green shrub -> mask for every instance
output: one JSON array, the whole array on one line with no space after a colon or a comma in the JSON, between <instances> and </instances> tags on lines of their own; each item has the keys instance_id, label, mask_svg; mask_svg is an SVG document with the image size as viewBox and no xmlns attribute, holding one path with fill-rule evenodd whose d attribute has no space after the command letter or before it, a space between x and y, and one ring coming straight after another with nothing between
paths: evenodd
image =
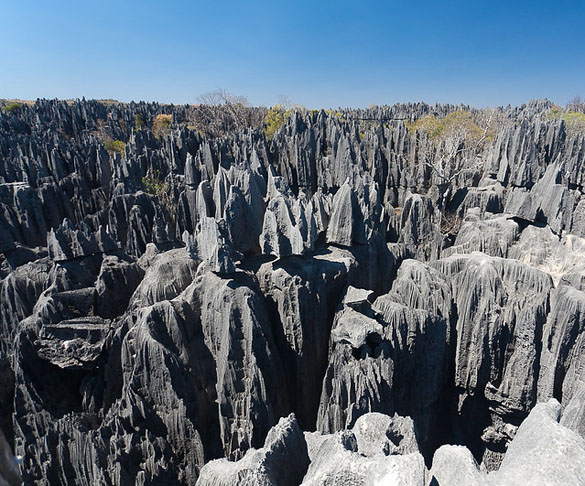
<instances>
[{"instance_id":1,"label":"green shrub","mask_svg":"<svg viewBox=\"0 0 585 486\"><path fill-rule=\"evenodd\" d=\"M427 116L411 122L407 121L405 123L406 127L411 135L415 134L417 130L424 130L428 134L431 139L435 139L439 135L440 131L440 121L436 117L432 115Z\"/></svg>"},{"instance_id":2,"label":"green shrub","mask_svg":"<svg viewBox=\"0 0 585 486\"><path fill-rule=\"evenodd\" d=\"M438 142L442 138L450 135L459 130L465 134L464 138L469 140L478 139L483 135L483 130L474 122L472 113L468 111L460 110L449 113L445 118L438 118L432 115L427 116L411 122L406 122L406 126L411 136L418 130L424 130L434 142ZM489 133L488 139L492 138L493 134Z\"/></svg>"},{"instance_id":3,"label":"green shrub","mask_svg":"<svg viewBox=\"0 0 585 486\"><path fill-rule=\"evenodd\" d=\"M553 106L550 111L548 115L548 119L561 119L565 122L567 131L569 135L573 135L579 133L585 133L585 114L583 113L570 110L568 111L563 111L563 109L557 106Z\"/></svg>"},{"instance_id":4,"label":"green shrub","mask_svg":"<svg viewBox=\"0 0 585 486\"><path fill-rule=\"evenodd\" d=\"M171 114L158 114L154 119L152 129L153 133L157 138L164 134L168 131L173 120Z\"/></svg>"},{"instance_id":5,"label":"green shrub","mask_svg":"<svg viewBox=\"0 0 585 486\"><path fill-rule=\"evenodd\" d=\"M563 112L563 108L557 105L554 105L551 109L548 115L548 116L549 119L553 119L560 118Z\"/></svg>"},{"instance_id":6,"label":"green shrub","mask_svg":"<svg viewBox=\"0 0 585 486\"><path fill-rule=\"evenodd\" d=\"M264 131L267 138L271 140L276 132L285 122L291 114L291 110L286 110L284 106L277 104L271 108L266 115L264 121Z\"/></svg>"},{"instance_id":7,"label":"green shrub","mask_svg":"<svg viewBox=\"0 0 585 486\"><path fill-rule=\"evenodd\" d=\"M155 196L158 198L167 194L169 190L169 186L160 176L158 171L149 171L146 176L142 178L142 182L145 188L146 192Z\"/></svg>"},{"instance_id":8,"label":"green shrub","mask_svg":"<svg viewBox=\"0 0 585 486\"><path fill-rule=\"evenodd\" d=\"M176 200L173 179L171 176L168 180L165 180L161 177L159 172L154 170L148 170L146 176L142 178L142 182L146 191L157 199L165 213L170 219L173 225L176 221Z\"/></svg>"},{"instance_id":9,"label":"green shrub","mask_svg":"<svg viewBox=\"0 0 585 486\"><path fill-rule=\"evenodd\" d=\"M107 151L111 153L118 153L122 155L123 156L125 156L125 151L126 143L120 140L107 140L104 145Z\"/></svg>"},{"instance_id":10,"label":"green shrub","mask_svg":"<svg viewBox=\"0 0 585 486\"><path fill-rule=\"evenodd\" d=\"M16 114L21 110L22 106L22 104L17 102L13 102L8 104L3 108L5 112L5 113Z\"/></svg>"},{"instance_id":11,"label":"green shrub","mask_svg":"<svg viewBox=\"0 0 585 486\"><path fill-rule=\"evenodd\" d=\"M568 124L574 124L585 125L585 114L578 112L570 111L565 113L560 117Z\"/></svg>"},{"instance_id":12,"label":"green shrub","mask_svg":"<svg viewBox=\"0 0 585 486\"><path fill-rule=\"evenodd\" d=\"M333 110L334 109L327 109L329 110L325 110L325 113L331 117L336 117L340 122L344 122L346 120L345 119L342 112Z\"/></svg>"}]
</instances>

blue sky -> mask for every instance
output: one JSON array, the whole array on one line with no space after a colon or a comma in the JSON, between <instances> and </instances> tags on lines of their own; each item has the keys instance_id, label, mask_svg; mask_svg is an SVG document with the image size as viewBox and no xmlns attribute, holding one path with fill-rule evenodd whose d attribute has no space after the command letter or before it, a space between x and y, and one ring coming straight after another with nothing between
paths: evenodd
<instances>
[{"instance_id":1,"label":"blue sky","mask_svg":"<svg viewBox=\"0 0 585 486\"><path fill-rule=\"evenodd\" d=\"M516 104L544 96L563 105L577 94L585 98L585 0L527 1L403 1L255 1L111 0L83 1L0 0L0 98L107 98L184 103L197 102L200 94L220 87L247 97L253 105L273 105L280 95L311 108L366 105L411 101L466 103L478 106Z\"/></svg>"}]
</instances>

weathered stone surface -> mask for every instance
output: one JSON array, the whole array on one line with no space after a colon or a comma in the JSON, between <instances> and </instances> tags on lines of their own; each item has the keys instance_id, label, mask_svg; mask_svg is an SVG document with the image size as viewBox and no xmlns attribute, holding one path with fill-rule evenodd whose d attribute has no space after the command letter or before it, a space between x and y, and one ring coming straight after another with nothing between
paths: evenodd
<instances>
[{"instance_id":1,"label":"weathered stone surface","mask_svg":"<svg viewBox=\"0 0 585 486\"><path fill-rule=\"evenodd\" d=\"M426 470L423 458L419 453L385 456L387 455L363 456L357 452L358 448L355 436L349 431L342 431L318 439L319 443L314 445L309 468L302 484L306 486L355 484L364 486L370 484L394 484L402 486L421 486L425 485Z\"/></svg>"},{"instance_id":2,"label":"weathered stone surface","mask_svg":"<svg viewBox=\"0 0 585 486\"><path fill-rule=\"evenodd\" d=\"M331 335L329 361L323 384L317 422L318 430L329 433L352 427L359 416L369 412L393 413L394 409L392 394L394 364L389 343L382 339L384 332L384 326L373 318L358 312L346 305L336 313Z\"/></svg>"},{"instance_id":3,"label":"weathered stone surface","mask_svg":"<svg viewBox=\"0 0 585 486\"><path fill-rule=\"evenodd\" d=\"M130 301L130 305L136 308L148 306L160 301L172 299L181 293L194 279L200 262L191 258L185 249L176 249L156 255L148 264L145 273L143 270L143 277L133 293ZM140 268L135 272L140 273Z\"/></svg>"},{"instance_id":4,"label":"weathered stone surface","mask_svg":"<svg viewBox=\"0 0 585 486\"><path fill-rule=\"evenodd\" d=\"M585 439L585 382L581 381L580 383L575 384L572 396L562 411L562 415L560 424L572 430Z\"/></svg>"},{"instance_id":5,"label":"weathered stone surface","mask_svg":"<svg viewBox=\"0 0 585 486\"><path fill-rule=\"evenodd\" d=\"M144 271L139 264L132 259L123 255L108 255L103 258L99 274L95 282L96 294L96 313L102 317L107 318L113 318L119 316L125 312L131 298L134 294L136 289L141 282L144 275ZM152 287L157 287L154 283Z\"/></svg>"},{"instance_id":6,"label":"weathered stone surface","mask_svg":"<svg viewBox=\"0 0 585 486\"><path fill-rule=\"evenodd\" d=\"M548 226L542 228L530 226L523 231L518 240L511 248L509 252L509 257L514 258L550 274L556 286L565 274L585 272L585 265L583 261L585 254L585 239L577 236L568 234L559 238Z\"/></svg>"},{"instance_id":7,"label":"weathered stone surface","mask_svg":"<svg viewBox=\"0 0 585 486\"><path fill-rule=\"evenodd\" d=\"M262 292L273 309L273 314L278 323L274 335L286 376L286 382L289 396L294 399L291 405L297 416L300 424L306 431L314 428L316 419L323 374L327 364L329 337L335 310L345 286L349 283L358 266L356 259L348 250L332 248L326 251L315 254L309 258L291 257L273 262L264 263L256 272Z\"/></svg>"},{"instance_id":8,"label":"weathered stone surface","mask_svg":"<svg viewBox=\"0 0 585 486\"><path fill-rule=\"evenodd\" d=\"M37 356L41 359L62 369L93 368L100 357L107 337L111 329L110 322L98 317L86 317L69 320L63 320L55 325L43 325L39 333L38 339L35 343Z\"/></svg>"},{"instance_id":9,"label":"weathered stone surface","mask_svg":"<svg viewBox=\"0 0 585 486\"><path fill-rule=\"evenodd\" d=\"M299 431L289 434L293 419L279 432L278 420L294 411L301 429L343 433L335 435L305 434L311 465L305 481L368 484L397 474L408 484L424 482L424 466L417 449L434 468L436 482L480 481L474 459L491 472L502 462L502 478L512 477L537 459L547 469L544 453L521 458L510 445L510 470L505 449L520 436L520 449L530 450L522 435L523 421L537 402L554 397L564 404L563 423L581 433L585 351L584 306L585 136L569 132L564 121L550 118L551 103L545 100L497 110L495 135L471 153L463 140L455 164L466 168L447 181L430 168L441 142L428 148L428 133L409 130L409 123L429 115L439 118L461 109L480 119L485 113L462 106L407 104L335 112L294 110L270 140L259 127L227 132L218 137L188 128L205 107L40 100L13 113L0 112L0 425L21 459L24 484L194 484L206 462L223 457L244 461L211 463L219 481L232 481L230 474L248 474L281 484L280 472L295 468L297 485L305 468ZM572 451L563 458L570 473L581 459L573 435L552 435ZM153 119L162 113L173 116L170 129L152 134ZM107 152L104 140L125 141L123 153ZM465 444L471 452L458 448L438 449L445 443ZM543 421L543 434L564 429ZM249 109L258 121L264 118L264 109ZM461 466L461 476L453 476L452 462Z\"/></svg>"},{"instance_id":10,"label":"weathered stone surface","mask_svg":"<svg viewBox=\"0 0 585 486\"><path fill-rule=\"evenodd\" d=\"M374 182L367 178L358 180L353 188L348 179L340 188L333 198L330 217L327 228L327 243L334 243L343 246L350 246L354 244L366 244L379 229L382 210L378 193Z\"/></svg>"},{"instance_id":11,"label":"weathered stone surface","mask_svg":"<svg viewBox=\"0 0 585 486\"><path fill-rule=\"evenodd\" d=\"M490 484L501 486L524 484L553 486L557 485L580 484L585 484L585 439L558 423L561 409L560 404L553 399L545 403L538 404L519 428L515 437L509 446L505 457L499 470L488 476Z\"/></svg>"},{"instance_id":12,"label":"weathered stone surface","mask_svg":"<svg viewBox=\"0 0 585 486\"><path fill-rule=\"evenodd\" d=\"M481 253L475 252L469 255L454 255L437 262L436 267L451 279L458 313L455 361L455 385L471 395L485 388L487 397L496 403L502 413L528 412L536 400L536 374L539 364L540 339L548 311L548 299L552 284L550 277L542 272L513 260L490 257ZM516 344L511 350L509 344L511 336ZM532 370L525 373L518 373L519 369Z\"/></svg>"},{"instance_id":13,"label":"weathered stone surface","mask_svg":"<svg viewBox=\"0 0 585 486\"><path fill-rule=\"evenodd\" d=\"M543 330L542 338L543 342L538 381L538 396L541 402L553 396L561 396L565 405L573 395L574 390L583 379L583 362L585 358L583 351L585 336L585 330L582 316L585 310L585 293L564 282L551 292L550 301L550 312Z\"/></svg>"},{"instance_id":14,"label":"weathered stone surface","mask_svg":"<svg viewBox=\"0 0 585 486\"><path fill-rule=\"evenodd\" d=\"M352 430L356 438L358 446L358 452L363 455L368 456L406 454L419 452L414 423L410 417L401 417L397 415L390 417L383 414L373 412L361 416L356 421Z\"/></svg>"},{"instance_id":15,"label":"weathered stone surface","mask_svg":"<svg viewBox=\"0 0 585 486\"><path fill-rule=\"evenodd\" d=\"M289 417L281 419L269 432L264 443L264 447L258 450L249 449L243 457L237 462L230 462L225 459L219 459L208 463L202 468L200 476L197 482L197 486L230 486L236 484L251 486L294 486L299 485L303 478L309 464L309 457L307 453L307 446L303 435L292 413Z\"/></svg>"},{"instance_id":16,"label":"weathered stone surface","mask_svg":"<svg viewBox=\"0 0 585 486\"><path fill-rule=\"evenodd\" d=\"M80 231L75 229L69 220L65 219L60 227L56 230L51 230L48 235L47 239L49 256L53 261L64 261L100 253L115 251L117 247L114 241L109 234L105 232L101 226L95 235L86 236Z\"/></svg>"},{"instance_id":17,"label":"weathered stone surface","mask_svg":"<svg viewBox=\"0 0 585 486\"><path fill-rule=\"evenodd\" d=\"M464 217L471 209L477 208L482 215L489 213L503 213L504 186L493 179L486 179L479 182L479 187L470 187L467 192L461 205L460 212Z\"/></svg>"},{"instance_id":18,"label":"weathered stone surface","mask_svg":"<svg viewBox=\"0 0 585 486\"><path fill-rule=\"evenodd\" d=\"M424 259L435 258L439 255L444 243L444 238L437 226L439 219L439 214L435 209L429 197L422 196L419 194L410 194L405 199L404 206L401 213L400 232L399 242L403 243L419 256Z\"/></svg>"},{"instance_id":19,"label":"weathered stone surface","mask_svg":"<svg viewBox=\"0 0 585 486\"><path fill-rule=\"evenodd\" d=\"M446 445L439 448L434 454L429 476L432 477L428 486L488 486L487 475L480 471L480 468L469 450L463 446Z\"/></svg>"},{"instance_id":20,"label":"weathered stone surface","mask_svg":"<svg viewBox=\"0 0 585 486\"><path fill-rule=\"evenodd\" d=\"M241 256L233 247L229 238L229 234L224 220L217 221L211 217L202 217L197 225L195 239L185 232L183 235L183 241L187 245L188 251L192 258L205 261L210 267L214 271L220 274L229 274L234 272L236 268L235 263Z\"/></svg>"},{"instance_id":21,"label":"weathered stone surface","mask_svg":"<svg viewBox=\"0 0 585 486\"><path fill-rule=\"evenodd\" d=\"M575 205L574 196L566 186L562 184L562 169L560 164L556 162L547 167L546 171L540 180L529 190L522 187L514 188L509 194L504 211L517 217L532 222L541 221L549 225L555 233L560 233L562 229L570 227L572 211Z\"/></svg>"},{"instance_id":22,"label":"weathered stone surface","mask_svg":"<svg viewBox=\"0 0 585 486\"><path fill-rule=\"evenodd\" d=\"M470 210L464 220L455 240L454 245L443 250L442 256L446 257L456 253L471 253L474 251L479 251L491 256L504 257L508 256L509 249L517 240L520 232L518 223L512 220L511 216L504 215L486 219L481 218L477 211Z\"/></svg>"},{"instance_id":23,"label":"weathered stone surface","mask_svg":"<svg viewBox=\"0 0 585 486\"><path fill-rule=\"evenodd\" d=\"M263 300L256 282L248 275L241 273L235 274L233 279L224 279L210 272L201 272L182 295L197 313L205 340L205 345L213 357L215 367L206 372L214 374L219 420L219 435L226 455L231 458L240 458L249 447L260 448L270 428L286 410L288 399L282 368Z\"/></svg>"}]
</instances>

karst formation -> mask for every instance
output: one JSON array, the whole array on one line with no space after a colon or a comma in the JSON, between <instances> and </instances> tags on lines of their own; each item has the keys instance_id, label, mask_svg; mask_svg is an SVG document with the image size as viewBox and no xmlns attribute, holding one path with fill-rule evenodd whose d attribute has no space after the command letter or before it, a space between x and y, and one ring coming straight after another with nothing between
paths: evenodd
<instances>
[{"instance_id":1,"label":"karst formation","mask_svg":"<svg viewBox=\"0 0 585 486\"><path fill-rule=\"evenodd\" d=\"M272 133L261 123L209 131L193 122L191 107L145 103L39 100L0 113L0 431L0 484L51 485L412 485L422 486L585 485L585 134L552 114L553 104L543 99L518 107L479 110L466 106L411 104L334 111L294 109L281 113L282 121ZM267 110L257 109L253 114L262 121Z\"/></svg>"}]
</instances>

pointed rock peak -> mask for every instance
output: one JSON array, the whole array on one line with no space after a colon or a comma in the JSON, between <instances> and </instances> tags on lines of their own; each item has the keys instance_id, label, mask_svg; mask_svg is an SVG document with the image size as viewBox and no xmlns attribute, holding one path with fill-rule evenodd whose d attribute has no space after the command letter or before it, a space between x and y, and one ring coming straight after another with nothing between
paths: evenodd
<instances>
[{"instance_id":1,"label":"pointed rock peak","mask_svg":"<svg viewBox=\"0 0 585 486\"><path fill-rule=\"evenodd\" d=\"M347 180L336 193L333 200L331 215L327 230L327 239L328 243L333 243L345 246L351 246L354 236L355 196L352 188Z\"/></svg>"},{"instance_id":2,"label":"pointed rock peak","mask_svg":"<svg viewBox=\"0 0 585 486\"><path fill-rule=\"evenodd\" d=\"M251 169L255 172L259 174L262 169L262 165L259 157L257 153L255 148L254 148L251 155L250 160L250 165Z\"/></svg>"},{"instance_id":3,"label":"pointed rock peak","mask_svg":"<svg viewBox=\"0 0 585 486\"><path fill-rule=\"evenodd\" d=\"M224 220L217 221L212 217L203 217L198 224L196 230L196 237L193 238L188 235L183 235L184 240L188 246L188 250L190 254L208 263L211 267L213 271L219 274L229 274L235 272L236 269L235 262L241 259L242 255L235 251L231 244Z\"/></svg>"},{"instance_id":4,"label":"pointed rock peak","mask_svg":"<svg viewBox=\"0 0 585 486\"><path fill-rule=\"evenodd\" d=\"M201 173L199 169L199 165L197 159L193 157L189 152L186 157L185 168L185 184L195 188L201 181Z\"/></svg>"}]
</instances>

